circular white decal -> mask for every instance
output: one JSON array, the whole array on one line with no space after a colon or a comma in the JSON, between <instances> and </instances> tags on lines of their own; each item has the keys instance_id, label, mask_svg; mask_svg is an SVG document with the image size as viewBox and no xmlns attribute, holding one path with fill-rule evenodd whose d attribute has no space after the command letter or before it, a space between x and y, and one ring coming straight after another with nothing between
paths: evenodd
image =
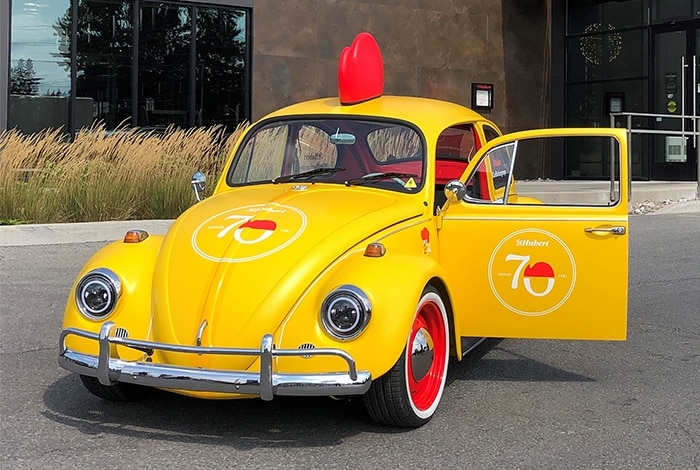
<instances>
[{"instance_id":1,"label":"circular white decal","mask_svg":"<svg viewBox=\"0 0 700 470\"><path fill-rule=\"evenodd\" d=\"M254 260L267 256L286 247L299 237L306 227L307 219L304 213L294 207L277 204L259 204L230 209L212 216L199 225L192 235L192 246L199 255L207 259L218 262L242 262Z\"/></svg>"},{"instance_id":2,"label":"circular white decal","mask_svg":"<svg viewBox=\"0 0 700 470\"><path fill-rule=\"evenodd\" d=\"M489 283L492 291L501 304L517 314L529 316L541 316L552 312L565 303L572 293L576 279L576 267L574 258L570 250L561 239L549 232L537 229L527 229L510 234L497 245L490 258L488 267Z\"/></svg>"}]
</instances>

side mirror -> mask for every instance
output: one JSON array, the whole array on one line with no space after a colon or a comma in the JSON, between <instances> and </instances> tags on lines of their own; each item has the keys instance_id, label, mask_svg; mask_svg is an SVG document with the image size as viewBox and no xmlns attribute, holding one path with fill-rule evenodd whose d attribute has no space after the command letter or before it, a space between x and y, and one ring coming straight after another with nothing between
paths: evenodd
<instances>
[{"instance_id":1,"label":"side mirror","mask_svg":"<svg viewBox=\"0 0 700 470\"><path fill-rule=\"evenodd\" d=\"M202 172L198 171L193 174L193 175L190 183L195 193L195 197L198 202L202 200L200 193L204 191L206 179L205 175Z\"/></svg>"},{"instance_id":2,"label":"side mirror","mask_svg":"<svg viewBox=\"0 0 700 470\"><path fill-rule=\"evenodd\" d=\"M451 180L445 185L444 190L444 194L446 198L450 203L459 201L465 198L467 192L465 184L459 180Z\"/></svg>"}]
</instances>

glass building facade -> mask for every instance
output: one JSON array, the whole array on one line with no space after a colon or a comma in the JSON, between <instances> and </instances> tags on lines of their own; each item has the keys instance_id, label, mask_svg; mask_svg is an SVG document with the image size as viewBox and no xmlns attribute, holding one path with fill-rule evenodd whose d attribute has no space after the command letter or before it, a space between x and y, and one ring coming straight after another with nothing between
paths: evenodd
<instances>
[{"instance_id":1,"label":"glass building facade","mask_svg":"<svg viewBox=\"0 0 700 470\"><path fill-rule=\"evenodd\" d=\"M617 116L612 124L619 127L628 127L628 118L633 129L657 131L680 131L685 120L685 131L693 131L693 114L700 113L697 66L700 61L700 0L567 0L566 11L560 11L560 18L565 18L566 32L559 36L553 54L562 51L565 59L558 61L565 77L563 94L553 94L553 106L563 109L563 125L571 127L611 126L610 112L628 112L647 116ZM634 179L692 180L696 178L697 145L692 138L685 139L687 145L681 145L683 136L632 133L632 170ZM587 178L608 177L610 170L605 149L581 148L570 152L562 176L566 178Z\"/></svg>"},{"instance_id":2,"label":"glass building facade","mask_svg":"<svg viewBox=\"0 0 700 470\"><path fill-rule=\"evenodd\" d=\"M350 37L366 26L363 18L372 17L378 30L395 26L399 14L401 26L414 23L416 17L437 18L432 6L417 8L414 2L392 2L391 17L381 3L351 0L353 14L338 22L318 21L318 17L337 18L337 1L315 2L316 15L294 10L292 17L277 17L278 3L272 0L256 0L256 90L251 89L252 28L253 0L55 0L40 2L29 0L0 0L0 129L15 127L27 133L61 127L69 133L98 123L110 130L124 125L157 129L169 125L188 127L218 124L232 126L252 118L252 96L258 116L293 101L334 93L328 81L319 77L333 67L342 44L333 43L339 38ZM536 0L489 4L489 14L505 20L503 58L492 63L478 55L479 46L457 55L443 37L407 35L401 46L418 37L420 45L431 52L418 56L414 48L396 49L393 63L417 63L415 77L394 84L393 91L459 100L459 91L478 65L489 74L478 81L497 80L505 61L503 88L509 95L495 111L517 128L544 126L611 126L610 112L624 112L647 115L618 116L611 125L649 131L691 132L700 125L691 116L700 115L698 67L700 60L700 0ZM635 133L632 137L632 170L634 179L696 180L699 142L688 136ZM570 148L565 163L554 159L546 171L555 179L603 179L613 171L605 148ZM544 60L531 60L513 41L518 32L530 32L550 28L538 59L552 51ZM456 19L462 25L474 18L465 13Z\"/></svg>"},{"instance_id":3,"label":"glass building facade","mask_svg":"<svg viewBox=\"0 0 700 470\"><path fill-rule=\"evenodd\" d=\"M36 132L48 128L62 128L71 133L85 126L104 125L108 131L124 125L155 129L171 125L182 127L224 125L232 128L250 117L250 30L252 1L223 2L122 0L53 0L49 2L31 2L27 0L10 0L9 95L7 107L7 128L17 128L24 132Z\"/></svg>"}]
</instances>

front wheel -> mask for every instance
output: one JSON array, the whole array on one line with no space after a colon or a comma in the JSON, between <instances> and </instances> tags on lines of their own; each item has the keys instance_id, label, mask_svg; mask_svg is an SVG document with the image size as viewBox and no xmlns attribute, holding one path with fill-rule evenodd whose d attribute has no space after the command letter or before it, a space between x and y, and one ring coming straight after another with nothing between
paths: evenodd
<instances>
[{"instance_id":1,"label":"front wheel","mask_svg":"<svg viewBox=\"0 0 700 470\"><path fill-rule=\"evenodd\" d=\"M406 346L398 361L387 373L375 380L363 398L366 409L371 418L379 423L393 426L418 427L428 422L434 414L440 401L446 381L449 352L449 324L445 306L438 292L429 285L424 291L419 302Z\"/></svg>"}]
</instances>

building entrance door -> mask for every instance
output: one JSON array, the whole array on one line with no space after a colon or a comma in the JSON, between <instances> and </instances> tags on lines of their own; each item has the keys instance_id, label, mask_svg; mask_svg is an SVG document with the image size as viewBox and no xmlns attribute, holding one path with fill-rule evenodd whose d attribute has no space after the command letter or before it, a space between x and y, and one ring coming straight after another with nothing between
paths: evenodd
<instances>
[{"instance_id":1,"label":"building entrance door","mask_svg":"<svg viewBox=\"0 0 700 470\"><path fill-rule=\"evenodd\" d=\"M651 112L657 114L666 114L678 117L673 118L656 118L654 127L658 130L683 131L688 135L655 135L652 140L651 180L670 180L691 181L697 179L698 140L691 135L695 129L693 116L700 113L700 91L698 84L700 61L700 21L695 20L682 25L665 25L656 29L652 35L653 67L654 73Z\"/></svg>"}]
</instances>

